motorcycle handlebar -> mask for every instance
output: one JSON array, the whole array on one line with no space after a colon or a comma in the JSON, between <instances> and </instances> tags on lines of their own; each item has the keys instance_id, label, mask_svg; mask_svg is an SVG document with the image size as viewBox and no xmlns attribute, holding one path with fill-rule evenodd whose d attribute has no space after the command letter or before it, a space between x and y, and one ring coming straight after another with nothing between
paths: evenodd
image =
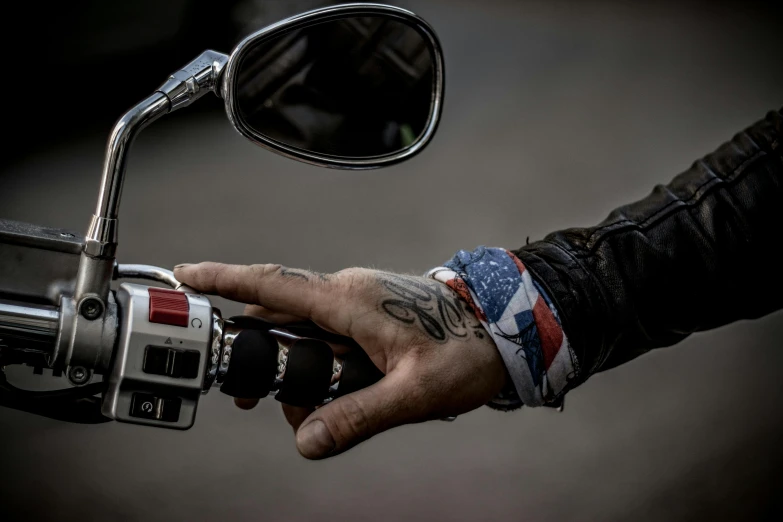
<instances>
[{"instance_id":1,"label":"motorcycle handlebar","mask_svg":"<svg viewBox=\"0 0 783 522\"><path fill-rule=\"evenodd\" d=\"M25 352L40 355L50 356L58 334L60 315L58 310L50 307L0 300L0 338L6 346L12 349L16 348L19 343Z\"/></svg>"},{"instance_id":2,"label":"motorcycle handlebar","mask_svg":"<svg viewBox=\"0 0 783 522\"><path fill-rule=\"evenodd\" d=\"M241 398L261 398L271 394L280 402L297 406L318 406L341 396L371 385L385 376L353 339L325 331L311 322L277 325L255 317L239 316L220 321L220 329L212 332L212 354L219 343L218 363L223 370L218 372L222 393ZM37 367L50 367L53 353L59 336L63 312L53 307L0 299L0 379L3 366L11 364L27 364ZM0 404L56 418L68 418L71 412L76 419L84 416L68 407L66 399L90 403L90 408L101 408L101 399L91 396L100 391L108 393L103 382L82 387L62 390L62 397L16 389L8 383L0 382ZM138 373L140 380L135 384L150 382L150 393L156 390L165 395L159 385L160 378L177 377L169 372L169 361L171 354L167 354L165 371L146 366L148 357L145 350L143 372ZM144 275L153 274L149 269L137 270L135 266L133 270L122 270L123 274ZM139 361L138 343L131 343L134 352L131 358ZM140 422L131 414L131 418L109 417L130 422ZM174 385L167 393L177 394L179 389ZM156 276L168 276L161 270ZM172 366L179 358L175 353ZM76 392L87 395L75 397Z\"/></svg>"}]
</instances>

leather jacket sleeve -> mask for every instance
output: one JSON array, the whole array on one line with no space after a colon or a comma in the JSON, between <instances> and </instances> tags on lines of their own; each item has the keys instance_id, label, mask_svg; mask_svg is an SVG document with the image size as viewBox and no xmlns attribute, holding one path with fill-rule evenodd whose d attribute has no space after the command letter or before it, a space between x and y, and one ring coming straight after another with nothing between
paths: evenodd
<instances>
[{"instance_id":1,"label":"leather jacket sleeve","mask_svg":"<svg viewBox=\"0 0 783 522\"><path fill-rule=\"evenodd\" d=\"M576 228L555 232L514 252L553 299L579 364L569 388L578 385L594 373L622 364L652 349L673 345L692 333L710 329L742 319L757 318L783 307L783 275L778 254L783 233L783 113L776 110L691 166L665 186L657 186L646 199L615 209L604 222L590 228Z\"/></svg>"}]
</instances>

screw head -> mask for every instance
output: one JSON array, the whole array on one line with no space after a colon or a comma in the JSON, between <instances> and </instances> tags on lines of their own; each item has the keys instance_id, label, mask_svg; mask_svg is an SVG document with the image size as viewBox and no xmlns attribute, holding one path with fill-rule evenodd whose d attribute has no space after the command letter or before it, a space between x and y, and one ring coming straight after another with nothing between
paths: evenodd
<instances>
[{"instance_id":1,"label":"screw head","mask_svg":"<svg viewBox=\"0 0 783 522\"><path fill-rule=\"evenodd\" d=\"M75 385L81 385L86 383L90 379L91 375L89 371L85 368L81 366L76 366L69 369L68 376L69 380Z\"/></svg>"},{"instance_id":2,"label":"screw head","mask_svg":"<svg viewBox=\"0 0 783 522\"><path fill-rule=\"evenodd\" d=\"M104 307L102 301L96 298L92 297L88 297L82 301L80 307L80 311L82 316L89 320L93 320L98 318L102 315Z\"/></svg>"}]
</instances>

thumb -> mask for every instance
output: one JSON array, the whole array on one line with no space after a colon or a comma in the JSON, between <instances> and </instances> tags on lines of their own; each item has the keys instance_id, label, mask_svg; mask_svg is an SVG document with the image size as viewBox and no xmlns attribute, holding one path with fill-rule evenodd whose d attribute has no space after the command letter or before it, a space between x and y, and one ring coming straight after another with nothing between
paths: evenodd
<instances>
[{"instance_id":1,"label":"thumb","mask_svg":"<svg viewBox=\"0 0 783 522\"><path fill-rule=\"evenodd\" d=\"M296 438L297 449L307 459L320 459L336 455L384 431L402 424L426 420L414 411L413 393L410 392L410 382L405 382L402 378L402 373L398 371L389 374L371 386L339 398L313 412L302 424L297 431Z\"/></svg>"}]
</instances>

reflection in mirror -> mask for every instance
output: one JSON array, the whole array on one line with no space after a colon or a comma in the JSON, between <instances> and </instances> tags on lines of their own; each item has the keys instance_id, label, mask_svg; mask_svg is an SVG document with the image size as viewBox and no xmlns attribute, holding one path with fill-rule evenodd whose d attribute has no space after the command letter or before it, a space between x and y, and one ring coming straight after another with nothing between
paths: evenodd
<instances>
[{"instance_id":1,"label":"reflection in mirror","mask_svg":"<svg viewBox=\"0 0 783 522\"><path fill-rule=\"evenodd\" d=\"M360 158L394 154L411 146L424 134L432 112L434 85L432 52L427 40L414 28L396 19L377 16L342 18L299 29L250 46L239 63L235 92L239 118L256 133L287 146L323 155Z\"/></svg>"}]
</instances>

